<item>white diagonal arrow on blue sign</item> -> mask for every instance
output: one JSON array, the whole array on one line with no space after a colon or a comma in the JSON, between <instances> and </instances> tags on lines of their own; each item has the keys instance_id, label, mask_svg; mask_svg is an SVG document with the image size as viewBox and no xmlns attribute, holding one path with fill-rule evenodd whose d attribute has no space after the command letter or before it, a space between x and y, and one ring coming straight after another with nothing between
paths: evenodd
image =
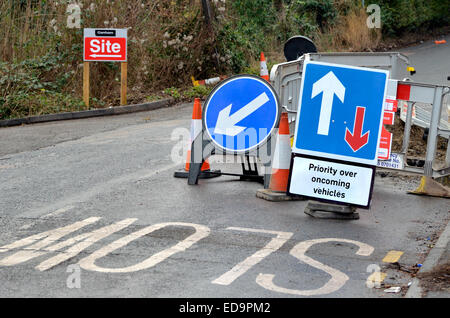
<instances>
[{"instance_id":1,"label":"white diagonal arrow on blue sign","mask_svg":"<svg viewBox=\"0 0 450 318\"><path fill-rule=\"evenodd\" d=\"M253 113L270 100L265 92L257 97L246 105L234 113L230 116L232 104L221 110L217 118L217 122L214 130L214 134L219 134L231 136L236 136L248 127L238 126L236 124Z\"/></svg>"}]
</instances>

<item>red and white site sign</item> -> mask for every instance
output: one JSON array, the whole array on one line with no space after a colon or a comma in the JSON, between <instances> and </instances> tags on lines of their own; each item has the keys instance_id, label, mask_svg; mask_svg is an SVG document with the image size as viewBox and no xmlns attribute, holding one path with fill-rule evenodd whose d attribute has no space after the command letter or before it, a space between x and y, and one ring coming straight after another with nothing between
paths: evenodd
<instances>
[{"instance_id":1,"label":"red and white site sign","mask_svg":"<svg viewBox=\"0 0 450 318\"><path fill-rule=\"evenodd\" d=\"M84 28L84 62L92 61L115 62L127 62L127 29L102 29Z\"/></svg>"}]
</instances>

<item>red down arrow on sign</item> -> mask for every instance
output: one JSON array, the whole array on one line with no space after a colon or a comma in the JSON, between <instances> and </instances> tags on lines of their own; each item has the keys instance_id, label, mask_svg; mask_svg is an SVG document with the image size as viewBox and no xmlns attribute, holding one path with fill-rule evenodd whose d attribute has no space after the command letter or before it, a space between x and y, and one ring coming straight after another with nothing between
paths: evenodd
<instances>
[{"instance_id":1,"label":"red down arrow on sign","mask_svg":"<svg viewBox=\"0 0 450 318\"><path fill-rule=\"evenodd\" d=\"M345 139L348 144L352 149L355 152L362 148L362 147L368 143L369 135L370 131L368 131L362 136L362 132L364 121L365 107L357 106L353 130L353 134L347 127L346 132Z\"/></svg>"}]
</instances>

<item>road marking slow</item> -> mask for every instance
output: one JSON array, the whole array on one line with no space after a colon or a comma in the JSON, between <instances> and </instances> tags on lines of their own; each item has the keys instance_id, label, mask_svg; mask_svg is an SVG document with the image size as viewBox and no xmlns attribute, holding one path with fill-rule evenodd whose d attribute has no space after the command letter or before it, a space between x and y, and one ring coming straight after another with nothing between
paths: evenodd
<instances>
[{"instance_id":1,"label":"road marking slow","mask_svg":"<svg viewBox=\"0 0 450 318\"><path fill-rule=\"evenodd\" d=\"M71 246L70 248L47 260L39 264L36 268L41 271L47 270L77 255L81 252L95 243L127 227L136 221L136 218L129 218L101 228L88 233L81 234L75 237L48 247L45 249L51 252L60 250L65 247Z\"/></svg>"},{"instance_id":2,"label":"road marking slow","mask_svg":"<svg viewBox=\"0 0 450 318\"><path fill-rule=\"evenodd\" d=\"M266 233L276 235L267 245L235 266L230 270L213 281L212 282L213 284L228 285L230 284L239 277L248 271L249 269L257 264L272 253L279 249L284 243L292 237L293 233L276 231L261 230L257 229L234 227L230 227L226 229L228 230L245 231L249 232L258 233Z\"/></svg>"},{"instance_id":3,"label":"road marking slow","mask_svg":"<svg viewBox=\"0 0 450 318\"><path fill-rule=\"evenodd\" d=\"M152 225L132 233L109 244L99 249L88 256L80 260L79 264L82 268L93 271L118 273L131 272L149 268L161 262L176 253L184 251L200 240L209 235L210 229L205 226L191 223L171 222ZM86 226L94 223L101 219L100 217L93 217L59 228L47 231L24 238L7 245L0 247L0 253L9 251L13 249L21 248L21 250L0 260L0 266L11 266L26 262L37 257L69 247L68 249L42 262L35 268L41 271L50 269L76 256L84 250L99 241L127 227L136 221L136 218L129 218L87 233L80 234L64 241L59 241L64 237ZM195 229L195 233L173 246L153 255L145 260L135 265L122 268L106 268L95 265L96 260L105 256L118 249L143 236L168 226L177 226L192 227Z\"/></svg>"},{"instance_id":4,"label":"road marking slow","mask_svg":"<svg viewBox=\"0 0 450 318\"><path fill-rule=\"evenodd\" d=\"M205 226L191 223L171 222L152 225L132 233L109 244L103 247L79 261L79 265L84 269L93 271L113 273L128 273L150 268L158 264L176 253L185 251L188 248L200 240L208 236L210 232L209 228ZM101 258L139 238L167 226L177 226L192 227L195 229L195 233L175 245L153 255L138 264L121 268L106 268L95 264L96 261Z\"/></svg>"},{"instance_id":5,"label":"road marking slow","mask_svg":"<svg viewBox=\"0 0 450 318\"><path fill-rule=\"evenodd\" d=\"M320 288L308 290L301 290L285 288L274 284L272 279L276 276L272 274L264 274L260 273L255 281L262 287L275 292L303 296L313 296L329 294L338 290L344 286L349 277L340 271L315 260L305 255L305 254L310 247L316 244L332 242L334 241L357 245L359 248L356 254L362 256L370 256L374 249L372 246L358 241L338 238L324 238L320 239L316 239L300 242L291 249L290 254L306 264L321 270L332 276L331 277L328 282Z\"/></svg>"},{"instance_id":6,"label":"road marking slow","mask_svg":"<svg viewBox=\"0 0 450 318\"><path fill-rule=\"evenodd\" d=\"M85 270L110 273L128 273L148 269L162 262L176 253L182 252L210 234L210 229L206 226L192 223L172 222L151 225L116 240L100 248L82 259L77 263ZM100 217L91 217L63 227L50 230L30 236L0 247L0 253L16 249L22 249L0 260L0 266L10 266L17 265L46 254L59 251L59 253L42 262L35 268L41 271L50 269L74 257L95 243L133 224L137 219L133 218L125 219L104 227L63 240L64 237L100 220ZM285 288L277 285L273 282L275 275L259 273L255 282L262 287L271 291L288 294L306 296L313 296L333 293L343 287L349 278L347 275L334 268L323 264L305 255L310 248L316 244L332 242L341 242L358 246L356 255L365 256L370 256L375 248L367 244L357 241L339 238L322 238L299 242L288 252L302 262L325 272L332 277L321 287L309 290L301 290ZM159 252L136 264L119 268L108 268L95 264L100 259L138 239L153 232L169 226L191 227L195 229L194 233L176 244ZM221 285L229 285L265 258L281 248L294 234L290 232L272 231L267 230L236 227L230 227L226 230L242 231L275 235L266 245L212 282ZM370 286L379 283L387 276L377 268L368 280ZM398 259L402 253L396 253L397 259L392 251L388 255L390 260ZM64 209L60 209L45 216L54 216L64 212ZM68 206L66 210L72 207Z\"/></svg>"},{"instance_id":7,"label":"road marking slow","mask_svg":"<svg viewBox=\"0 0 450 318\"><path fill-rule=\"evenodd\" d=\"M6 252L12 249L20 248L24 248L23 250L0 260L0 266L10 266L19 264L27 261L31 259L49 253L44 249L48 246L56 242L63 237L97 221L101 218L97 217L90 217L90 218L68 225L64 227L51 230L30 236L7 245L0 247L0 252ZM31 244L34 245L27 246Z\"/></svg>"}]
</instances>

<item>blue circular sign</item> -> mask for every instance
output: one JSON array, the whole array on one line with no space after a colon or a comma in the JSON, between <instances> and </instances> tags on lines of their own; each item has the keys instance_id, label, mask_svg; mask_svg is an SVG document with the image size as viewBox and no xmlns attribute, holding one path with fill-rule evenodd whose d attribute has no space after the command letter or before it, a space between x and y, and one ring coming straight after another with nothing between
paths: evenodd
<instances>
[{"instance_id":1,"label":"blue circular sign","mask_svg":"<svg viewBox=\"0 0 450 318\"><path fill-rule=\"evenodd\" d=\"M267 142L273 130L278 124L280 111L277 94L269 83L263 79L252 75L239 75L228 79L217 86L210 94L205 104L203 115L203 120L204 126L210 138L215 145L226 152L237 153L245 153L258 147Z\"/></svg>"}]
</instances>

